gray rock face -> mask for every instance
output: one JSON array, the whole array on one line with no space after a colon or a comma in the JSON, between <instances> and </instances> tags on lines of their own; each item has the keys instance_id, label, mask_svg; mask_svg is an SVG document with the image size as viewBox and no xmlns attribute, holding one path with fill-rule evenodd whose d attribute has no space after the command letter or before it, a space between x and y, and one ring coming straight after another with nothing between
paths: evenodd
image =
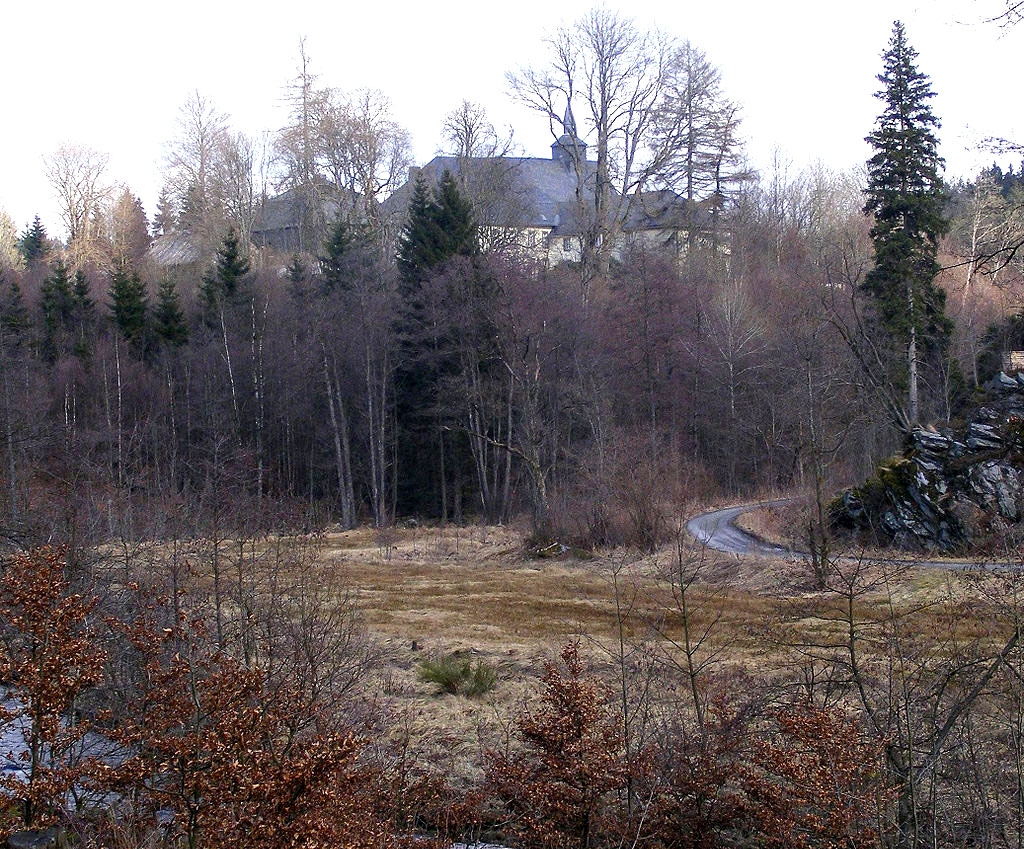
<instances>
[{"instance_id":1,"label":"gray rock face","mask_svg":"<svg viewBox=\"0 0 1024 849\"><path fill-rule=\"evenodd\" d=\"M61 829L54 827L42 830L34 830L18 832L10 835L7 840L7 849L63 849L68 845L65 835Z\"/></svg>"},{"instance_id":2,"label":"gray rock face","mask_svg":"<svg viewBox=\"0 0 1024 849\"><path fill-rule=\"evenodd\" d=\"M881 542L913 550L953 552L964 550L990 530L1011 528L1024 519L1024 381L1000 374L985 387L990 396L986 404L974 410L967 424L958 430L916 427L903 454L882 465L874 478L841 494L829 507L833 526L838 532L868 532Z\"/></svg>"},{"instance_id":3,"label":"gray rock face","mask_svg":"<svg viewBox=\"0 0 1024 849\"><path fill-rule=\"evenodd\" d=\"M968 427L966 444L968 449L974 451L997 450L1003 447L1003 441L995 425L976 422L971 422Z\"/></svg>"}]
</instances>

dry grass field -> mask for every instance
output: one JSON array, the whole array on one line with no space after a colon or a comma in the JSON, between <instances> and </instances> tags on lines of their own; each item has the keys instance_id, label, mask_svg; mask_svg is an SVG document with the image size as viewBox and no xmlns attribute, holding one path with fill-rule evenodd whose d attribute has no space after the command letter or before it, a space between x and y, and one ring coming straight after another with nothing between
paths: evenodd
<instances>
[{"instance_id":1,"label":"dry grass field","mask_svg":"<svg viewBox=\"0 0 1024 849\"><path fill-rule=\"evenodd\" d=\"M496 744L510 715L536 691L544 662L554 658L567 641L579 640L597 670L610 671L621 619L628 643L653 653L672 652L671 642L681 642L681 618L671 579L680 559L676 545L648 557L621 551L539 558L525 547L523 529L504 527L457 527L397 529L382 539L370 528L327 535L324 539L324 562L350 594L350 601L381 651L376 696L399 721L389 724L396 733L409 733L421 754L454 772L478 761L480 742ZM781 600L801 592L802 568L789 563L744 561L699 550L687 540L682 550L686 570L699 569L700 577L689 589L688 602L693 628L702 630L713 624L711 642L727 663L758 667L774 649L766 635L779 615ZM480 699L438 694L436 687L420 680L417 671L423 660L454 652L492 666L498 674L495 689ZM616 586L620 613L616 615Z\"/></svg>"},{"instance_id":2,"label":"dry grass field","mask_svg":"<svg viewBox=\"0 0 1024 849\"><path fill-rule=\"evenodd\" d=\"M175 562L191 582L192 599L208 623L218 579L227 631L240 635L248 599L274 623L291 622L308 592L319 634L354 624L354 639L329 658L355 658L357 686L338 692L340 713L391 757L399 750L465 787L481 776L481 751L503 746L524 703L537 698L545 662L555 659L567 641L577 641L592 668L613 686L622 668L631 680L629 698L650 708L651 724L688 719L697 689L709 702L720 693L768 706L798 700L808 686L828 686L845 676L843 651L854 619L858 653L877 693L884 693L897 643L910 683L940 678L947 658L970 672L1005 644L1017 612L1024 613L1024 581L1013 574L973 575L954 570L853 558L836 564L827 587L818 587L808 566L800 557L741 557L709 551L684 535L649 555L621 549L542 556L528 547L526 527L449 526L331 531L317 535L212 541L199 539L107 550L103 561L112 574L148 574L164 588ZM474 697L445 693L421 675L424 663L453 655L494 672L494 688ZM777 510L747 516L759 534L777 541L786 517ZM691 688L683 667L687 623L701 684ZM848 682L840 682L826 699L845 700L854 715L858 706ZM930 688L921 686L915 709L930 709ZM679 579L686 585L684 616Z\"/></svg>"},{"instance_id":3,"label":"dry grass field","mask_svg":"<svg viewBox=\"0 0 1024 849\"><path fill-rule=\"evenodd\" d=\"M363 622L381 648L379 694L425 752L464 763L481 738L494 740L509 714L534 691L544 661L553 657L567 641L579 639L598 670L612 671L620 618L629 644L662 658L679 660L683 633L676 581L680 566L692 580L686 602L693 634L711 628L700 659L714 656L714 671L737 670L766 682L799 675L794 670L809 661L808 648L842 641L849 599L843 595L841 578L831 590L816 589L806 564L796 558L742 558L704 550L688 539L646 556L619 551L538 559L525 547L523 531L504 527L423 528L392 530L385 540L367 528L324 537L326 563L348 590ZM856 612L865 625L896 616L914 644L959 645L971 639L992 647L1003 640L1008 626L999 609L1005 594L954 570L886 566L867 561L844 569L856 573ZM435 687L418 679L417 669L422 660L453 652L490 664L498 673L496 689L480 699L438 694ZM781 519L754 516L754 526L765 536L773 537Z\"/></svg>"},{"instance_id":4,"label":"dry grass field","mask_svg":"<svg viewBox=\"0 0 1024 849\"><path fill-rule=\"evenodd\" d=\"M417 645L419 651L468 651L504 662L527 662L555 653L565 641L583 636L600 642L616 635L616 582L621 606L629 607L626 628L635 639L654 628L676 637L678 612L670 583L679 556L673 545L651 556L618 551L584 555L570 552L558 557L540 558L527 551L522 533L513 528L449 527L397 531L384 547L371 531L359 530L326 537L326 558L350 590L369 630L395 647ZM701 570L701 579L694 585L692 606L698 622L705 618L711 600L737 648L754 648L758 621L771 616L779 592L788 595L804 580L799 565L782 561L753 563L699 549L684 542L685 568Z\"/></svg>"}]
</instances>

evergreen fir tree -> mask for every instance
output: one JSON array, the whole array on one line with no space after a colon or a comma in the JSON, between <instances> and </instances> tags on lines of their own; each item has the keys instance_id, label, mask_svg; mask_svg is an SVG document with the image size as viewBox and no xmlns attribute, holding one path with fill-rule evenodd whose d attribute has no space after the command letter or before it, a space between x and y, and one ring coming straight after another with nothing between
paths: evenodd
<instances>
[{"instance_id":1,"label":"evergreen fir tree","mask_svg":"<svg viewBox=\"0 0 1024 849\"><path fill-rule=\"evenodd\" d=\"M440 254L440 244L443 238L438 229L436 208L425 178L421 173L415 181L409 207L408 220L399 241L397 260L399 272L406 289L415 285L427 272L443 258Z\"/></svg>"},{"instance_id":2,"label":"evergreen fir tree","mask_svg":"<svg viewBox=\"0 0 1024 849\"><path fill-rule=\"evenodd\" d=\"M151 224L151 232L154 237L171 233L175 229L176 221L174 202L166 187L161 190L157 202L156 213Z\"/></svg>"},{"instance_id":3,"label":"evergreen fir tree","mask_svg":"<svg viewBox=\"0 0 1024 849\"><path fill-rule=\"evenodd\" d=\"M66 326L72 317L74 302L70 272L64 260L58 257L54 263L50 273L44 280L41 287L41 307L46 321L56 327Z\"/></svg>"},{"instance_id":4,"label":"evergreen fir tree","mask_svg":"<svg viewBox=\"0 0 1024 849\"><path fill-rule=\"evenodd\" d=\"M292 259L285 268L285 277L289 282L288 295L295 301L303 301L309 296L309 271L297 250L292 255Z\"/></svg>"},{"instance_id":5,"label":"evergreen fir tree","mask_svg":"<svg viewBox=\"0 0 1024 849\"><path fill-rule=\"evenodd\" d=\"M307 269L300 256L297 252L293 253L289 264L286 268L286 276L289 281L294 284L302 284L307 278Z\"/></svg>"},{"instance_id":6,"label":"evergreen fir tree","mask_svg":"<svg viewBox=\"0 0 1024 849\"><path fill-rule=\"evenodd\" d=\"M125 339L140 345L144 340L146 325L147 301L145 285L135 269L124 263L117 263L110 273L110 285L109 289L111 317Z\"/></svg>"},{"instance_id":7,"label":"evergreen fir tree","mask_svg":"<svg viewBox=\"0 0 1024 849\"><path fill-rule=\"evenodd\" d=\"M410 201L408 222L400 240L397 261L400 274L403 311L400 333L402 340L402 361L396 371L396 414L399 424L399 464L404 470L398 492L399 509L444 516L449 504L442 487L449 487L449 478L467 478L465 442L445 418L447 414L441 394L443 386L450 384L460 366L447 331L425 315L426 283L455 257L474 258L478 253L477 231L470 206L451 174L445 171L432 194L422 174L416 181ZM474 287L475 267L469 267L447 286L442 300L449 308ZM452 491L456 502L449 506L457 514L462 493Z\"/></svg>"},{"instance_id":8,"label":"evergreen fir tree","mask_svg":"<svg viewBox=\"0 0 1024 849\"><path fill-rule=\"evenodd\" d=\"M337 289L351 288L346 273L347 260L353 244L353 238L349 228L343 218L339 216L332 227L330 234L324 245L324 254L318 257L323 279L323 287L327 294Z\"/></svg>"},{"instance_id":9,"label":"evergreen fir tree","mask_svg":"<svg viewBox=\"0 0 1024 849\"><path fill-rule=\"evenodd\" d=\"M241 250L238 237L234 229L230 228L217 254L216 273L222 289L226 297L233 298L238 294L241 282L250 271L250 264L248 259Z\"/></svg>"},{"instance_id":10,"label":"evergreen fir tree","mask_svg":"<svg viewBox=\"0 0 1024 849\"><path fill-rule=\"evenodd\" d=\"M31 319L20 288L16 280L4 280L5 285L2 296L0 296L0 323L6 337L21 338L31 326Z\"/></svg>"},{"instance_id":11,"label":"evergreen fir tree","mask_svg":"<svg viewBox=\"0 0 1024 849\"><path fill-rule=\"evenodd\" d=\"M203 277L200 291L207 318L214 314L225 301L233 301L240 293L240 286L251 269L248 259L242 252L237 235L232 227L228 232L218 250L214 268Z\"/></svg>"},{"instance_id":12,"label":"evergreen fir tree","mask_svg":"<svg viewBox=\"0 0 1024 849\"><path fill-rule=\"evenodd\" d=\"M400 275L408 290L432 270L455 256L473 257L478 253L478 235L470 202L462 193L455 178L446 169L433 193L429 192L425 178L421 174L417 179L410 202L408 222L400 239L397 259Z\"/></svg>"},{"instance_id":13,"label":"evergreen fir tree","mask_svg":"<svg viewBox=\"0 0 1024 849\"><path fill-rule=\"evenodd\" d=\"M477 226L474 219L471 203L460 189L457 182L451 173L445 170L435 192L435 217L437 228L442 235L441 250L442 258L447 259L455 256L474 257L479 251Z\"/></svg>"},{"instance_id":14,"label":"evergreen fir tree","mask_svg":"<svg viewBox=\"0 0 1024 849\"><path fill-rule=\"evenodd\" d=\"M42 315L42 357L49 362L55 362L65 350L65 338L70 327L73 315L74 303L70 272L62 257L58 257L54 262L49 275L43 281L40 292L40 311Z\"/></svg>"},{"instance_id":15,"label":"evergreen fir tree","mask_svg":"<svg viewBox=\"0 0 1024 849\"><path fill-rule=\"evenodd\" d=\"M156 338L161 342L172 348L180 348L188 342L188 329L175 284L169 277L165 277L159 285L156 305L153 312L153 331Z\"/></svg>"},{"instance_id":16,"label":"evergreen fir tree","mask_svg":"<svg viewBox=\"0 0 1024 849\"><path fill-rule=\"evenodd\" d=\"M82 270L78 270L75 274L72 292L75 312L82 318L85 319L95 314L95 303L92 297L88 279Z\"/></svg>"},{"instance_id":17,"label":"evergreen fir tree","mask_svg":"<svg viewBox=\"0 0 1024 849\"><path fill-rule=\"evenodd\" d=\"M308 278L308 271L299 253L295 252L292 256L290 263L286 268L286 277L290 283L289 292L292 299L300 302L305 300L309 295Z\"/></svg>"},{"instance_id":18,"label":"evergreen fir tree","mask_svg":"<svg viewBox=\"0 0 1024 849\"><path fill-rule=\"evenodd\" d=\"M180 200L180 206L177 210L174 220L175 228L181 230L201 230L207 211L203 190L197 181L192 180L186 188Z\"/></svg>"},{"instance_id":19,"label":"evergreen fir tree","mask_svg":"<svg viewBox=\"0 0 1024 849\"><path fill-rule=\"evenodd\" d=\"M39 216L35 215L32 223L19 240L18 248L27 265L31 266L44 260L49 250L49 239Z\"/></svg>"},{"instance_id":20,"label":"evergreen fir tree","mask_svg":"<svg viewBox=\"0 0 1024 849\"><path fill-rule=\"evenodd\" d=\"M75 354L81 359L88 359L92 352L93 331L96 325L96 309L95 302L91 295L91 291L88 279L82 270L78 270L75 274L72 293L73 299L73 321L77 328L77 340L75 344Z\"/></svg>"},{"instance_id":21,"label":"evergreen fir tree","mask_svg":"<svg viewBox=\"0 0 1024 849\"><path fill-rule=\"evenodd\" d=\"M944 213L946 197L940 172L944 162L938 154L936 132L940 125L928 104L934 94L928 77L916 69L916 53L907 42L903 24L895 22L888 50L883 55L883 71L878 77L884 88L875 95L886 105L867 140L875 151L868 163L865 213L873 216L874 265L865 278L864 287L877 301L883 327L905 354L905 368L897 369L907 393L907 425L919 421L918 375L923 353L944 354L952 326L944 313L944 293L933 283L939 268L937 257L938 239L949 229Z\"/></svg>"}]
</instances>

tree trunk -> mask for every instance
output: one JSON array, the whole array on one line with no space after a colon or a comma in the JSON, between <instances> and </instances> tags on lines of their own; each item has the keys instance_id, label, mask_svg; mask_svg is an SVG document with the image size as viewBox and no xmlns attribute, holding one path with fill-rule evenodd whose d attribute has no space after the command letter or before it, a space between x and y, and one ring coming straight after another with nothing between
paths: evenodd
<instances>
[{"instance_id":1,"label":"tree trunk","mask_svg":"<svg viewBox=\"0 0 1024 849\"><path fill-rule=\"evenodd\" d=\"M17 471L12 414L12 408L10 396L10 359L3 334L3 325L0 321L0 357L2 357L3 379L2 383L5 425L5 436L8 466L9 518L12 524L16 524L18 519L18 504Z\"/></svg>"},{"instance_id":2,"label":"tree trunk","mask_svg":"<svg viewBox=\"0 0 1024 849\"><path fill-rule=\"evenodd\" d=\"M224 351L224 356L229 380L229 384L236 429L236 436L241 441L240 413L229 343L228 339L223 304L219 311L219 315L222 334L222 339Z\"/></svg>"},{"instance_id":3,"label":"tree trunk","mask_svg":"<svg viewBox=\"0 0 1024 849\"><path fill-rule=\"evenodd\" d=\"M349 529L355 526L354 491L351 470L351 456L348 425L336 379L332 376L326 351L323 352L323 371L327 396L335 456L339 506L341 511L341 523L344 528Z\"/></svg>"},{"instance_id":4,"label":"tree trunk","mask_svg":"<svg viewBox=\"0 0 1024 849\"><path fill-rule=\"evenodd\" d=\"M386 405L387 389L386 382L387 368L385 355L378 375L374 366L374 352L369 344L364 344L364 364L366 411L368 426L368 443L371 472L371 486L372 510L375 527L379 529L388 523L388 466L386 453L387 447L387 418Z\"/></svg>"},{"instance_id":5,"label":"tree trunk","mask_svg":"<svg viewBox=\"0 0 1024 849\"><path fill-rule=\"evenodd\" d=\"M262 321L258 326L257 319L256 300L254 296L251 307L252 322L251 331L252 376L254 400L254 431L256 462L256 485L257 505L262 506L264 483L264 433L265 411L265 381L263 355L264 330L266 323L267 307L264 303Z\"/></svg>"},{"instance_id":6,"label":"tree trunk","mask_svg":"<svg viewBox=\"0 0 1024 849\"><path fill-rule=\"evenodd\" d=\"M910 331L910 336L908 344L908 412L909 424L913 426L919 423L918 369L918 357L917 332L914 311L914 296L912 285L908 282L907 286L911 320Z\"/></svg>"}]
</instances>

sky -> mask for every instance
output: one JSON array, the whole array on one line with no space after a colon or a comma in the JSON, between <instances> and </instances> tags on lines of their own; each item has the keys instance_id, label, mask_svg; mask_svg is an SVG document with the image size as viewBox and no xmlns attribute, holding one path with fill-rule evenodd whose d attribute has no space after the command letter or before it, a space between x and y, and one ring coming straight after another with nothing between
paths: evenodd
<instances>
[{"instance_id":1,"label":"sky","mask_svg":"<svg viewBox=\"0 0 1024 849\"><path fill-rule=\"evenodd\" d=\"M548 156L551 139L545 119L511 99L505 74L526 66L541 67L547 56L544 39L598 5L594 0L518 0L514 5L452 0L436 4L398 0L384 3L299 0L273 4L250 0L179 0L165 4L120 0L54 0L42 7L20 2L5 11L0 40L0 75L7 87L7 117L0 132L0 206L22 231L37 213L51 235L63 235L56 198L44 175L43 158L65 144L79 144L109 155L108 178L130 188L153 214L167 146L174 137L180 107L196 91L229 117L232 128L257 139L268 138L286 122L285 90L298 73L301 39L320 86L349 90L378 88L392 100L395 119L412 133L416 162L427 162L439 149L443 117L465 100L482 104L498 129L510 130L523 155ZM780 166L792 176L817 163L836 171L860 168L870 154L864 141L882 105L873 96L894 19L900 19L936 94L931 106L942 122L940 145L948 177L970 177L992 162L1020 164L1021 154L997 156L982 144L990 136L1024 141L1024 121L1015 92L1024 53L1024 23L1005 29L990 21L1004 8L1004 0L793 0L721 2L606 0L604 7L695 45L721 70L724 93L742 107L742 134L751 164L765 173Z\"/></svg>"}]
</instances>

